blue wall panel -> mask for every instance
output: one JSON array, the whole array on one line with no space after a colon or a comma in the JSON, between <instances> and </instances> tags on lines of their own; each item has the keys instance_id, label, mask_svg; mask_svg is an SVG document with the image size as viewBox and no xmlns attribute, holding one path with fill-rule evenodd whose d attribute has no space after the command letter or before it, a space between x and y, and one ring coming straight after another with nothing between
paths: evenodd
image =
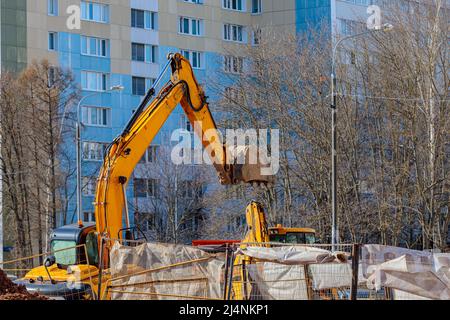
<instances>
[{"instance_id":1,"label":"blue wall panel","mask_svg":"<svg viewBox=\"0 0 450 320\"><path fill-rule=\"evenodd\" d=\"M331 28L331 0L296 0L296 32L301 33L306 32L310 27L315 28L320 27L323 23L326 27Z\"/></svg>"}]
</instances>

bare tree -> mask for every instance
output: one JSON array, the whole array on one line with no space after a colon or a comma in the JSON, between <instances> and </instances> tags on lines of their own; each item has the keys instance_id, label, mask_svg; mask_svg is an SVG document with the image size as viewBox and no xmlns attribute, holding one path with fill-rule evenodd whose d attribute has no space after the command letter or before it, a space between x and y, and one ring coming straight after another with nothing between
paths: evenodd
<instances>
[{"instance_id":1,"label":"bare tree","mask_svg":"<svg viewBox=\"0 0 450 320\"><path fill-rule=\"evenodd\" d=\"M427 248L445 248L449 229L449 143L450 139L448 93L448 10L443 1L407 2L396 2L384 8L385 18L395 25L395 32L387 34L374 33L368 37L349 42L338 54L339 103L338 136L338 207L341 242L371 242ZM218 102L219 110L223 112L222 126L237 128L276 128L280 130L281 168L275 186L266 190L250 190L252 195L264 203L270 223L283 223L289 226L308 225L315 227L322 241L329 241L330 229L330 114L329 105L331 56L331 42L327 28L297 36L279 29L263 29L258 46L249 46L246 51L231 49L224 60L225 71L213 87L222 98ZM243 64L237 57L245 57Z\"/></svg>"},{"instance_id":2,"label":"bare tree","mask_svg":"<svg viewBox=\"0 0 450 320\"><path fill-rule=\"evenodd\" d=\"M61 190L68 186L65 182L71 173L70 168L62 168L60 155L64 152L65 142L69 138L68 134L70 110L77 96L78 90L70 73L59 68L50 66L46 60L39 62L34 62L16 78L7 74L2 76L1 130L2 142L2 170L3 182L7 187L4 194L8 200L4 204L7 214L13 217L11 226L16 230L9 236L16 242L17 256L22 256L30 255L36 251L40 253L47 250L49 232L56 227L58 214L64 217L64 211L66 200L60 197L66 193Z\"/></svg>"}]
</instances>

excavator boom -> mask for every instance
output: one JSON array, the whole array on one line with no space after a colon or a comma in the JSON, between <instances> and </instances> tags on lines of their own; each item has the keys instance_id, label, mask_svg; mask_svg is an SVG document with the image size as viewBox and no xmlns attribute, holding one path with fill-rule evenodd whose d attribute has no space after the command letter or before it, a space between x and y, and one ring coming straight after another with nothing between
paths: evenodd
<instances>
[{"instance_id":1,"label":"excavator boom","mask_svg":"<svg viewBox=\"0 0 450 320\"><path fill-rule=\"evenodd\" d=\"M122 134L117 137L108 149L98 179L95 202L95 212L98 235L113 239L122 239L123 221L124 216L123 212L126 205L126 187L128 180L139 161L176 106L180 104L196 131L204 147L211 151L210 156L222 184L253 183L268 183L270 177L261 175L259 165L234 165L233 159L227 159L227 146L223 144L211 113L203 90L196 80L190 63L180 53L168 55L169 63L171 70L171 79L151 102L150 96L154 94L154 88L151 89ZM194 126L197 121L202 126Z\"/></svg>"}]
</instances>

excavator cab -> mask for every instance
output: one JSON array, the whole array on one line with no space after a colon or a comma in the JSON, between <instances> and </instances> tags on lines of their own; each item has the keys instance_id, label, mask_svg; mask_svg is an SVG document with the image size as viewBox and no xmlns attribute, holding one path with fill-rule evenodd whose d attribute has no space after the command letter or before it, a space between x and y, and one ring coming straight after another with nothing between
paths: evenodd
<instances>
[{"instance_id":1,"label":"excavator cab","mask_svg":"<svg viewBox=\"0 0 450 320\"><path fill-rule=\"evenodd\" d=\"M316 244L316 230L309 228L286 228L279 224L275 227L269 228L269 236L270 242L276 243L297 244Z\"/></svg>"},{"instance_id":2,"label":"excavator cab","mask_svg":"<svg viewBox=\"0 0 450 320\"><path fill-rule=\"evenodd\" d=\"M94 223L86 223L81 226L77 224L63 226L54 230L51 235L50 245L51 251L55 258L56 264L63 266L66 266L82 264L88 264L94 266L98 266L98 248L96 231L96 227ZM84 244L86 247L79 246Z\"/></svg>"},{"instance_id":3,"label":"excavator cab","mask_svg":"<svg viewBox=\"0 0 450 320\"><path fill-rule=\"evenodd\" d=\"M60 299L72 300L87 299L91 298L96 289L91 287L91 278L98 275L98 269L99 259L96 228L94 223L87 223L84 225L75 224L63 226L54 230L51 235L50 245L51 251L51 255L46 258L44 264L31 270L21 279L15 281L17 284L24 285L29 292L38 292L43 295ZM75 281L77 282L73 286L67 285Z\"/></svg>"}]
</instances>

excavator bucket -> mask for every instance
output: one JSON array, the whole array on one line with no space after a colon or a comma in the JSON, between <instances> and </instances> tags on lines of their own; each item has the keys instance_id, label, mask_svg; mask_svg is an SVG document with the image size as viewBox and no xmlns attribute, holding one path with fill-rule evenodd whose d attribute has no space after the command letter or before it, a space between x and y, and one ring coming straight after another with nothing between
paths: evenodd
<instances>
[{"instance_id":1,"label":"excavator bucket","mask_svg":"<svg viewBox=\"0 0 450 320\"><path fill-rule=\"evenodd\" d=\"M234 183L249 183L255 185L272 185L275 181L275 177L268 158L263 156L258 152L256 147L250 146L241 146L229 151L234 160L233 171Z\"/></svg>"}]
</instances>

